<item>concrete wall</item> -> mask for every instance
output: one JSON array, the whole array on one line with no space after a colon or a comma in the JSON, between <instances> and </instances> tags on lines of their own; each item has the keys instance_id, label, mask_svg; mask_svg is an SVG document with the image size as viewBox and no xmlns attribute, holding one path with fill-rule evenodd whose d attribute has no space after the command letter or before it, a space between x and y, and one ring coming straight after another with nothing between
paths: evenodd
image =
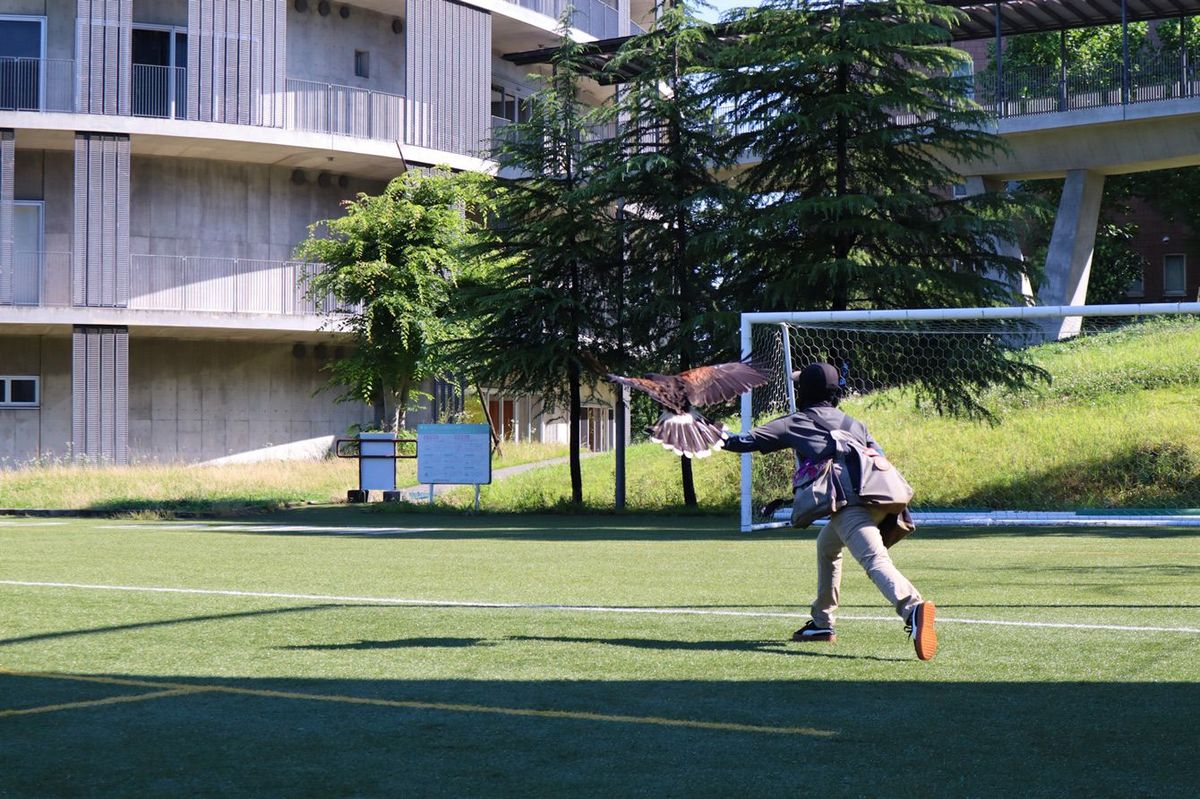
<instances>
[{"instance_id":1,"label":"concrete wall","mask_svg":"<svg viewBox=\"0 0 1200 799\"><path fill-rule=\"evenodd\" d=\"M337 175L323 188L316 172L305 172L306 183L297 186L290 168L197 159L134 157L132 162L131 191L131 251L136 254L282 259L291 258L294 248L306 237L308 224L341 214L340 203L360 192L381 193L386 183L349 178L345 189L338 185Z\"/></svg>"},{"instance_id":2,"label":"concrete wall","mask_svg":"<svg viewBox=\"0 0 1200 799\"><path fill-rule=\"evenodd\" d=\"M370 409L362 405L334 402L337 390L314 394L327 380L311 342L299 358L293 352L293 345L250 342L192 341L137 337L136 329L130 338L130 448L133 461L201 461L328 435L343 435L351 424L369 422ZM329 358L335 348L327 345Z\"/></svg>"},{"instance_id":3,"label":"concrete wall","mask_svg":"<svg viewBox=\"0 0 1200 799\"><path fill-rule=\"evenodd\" d=\"M40 459L66 458L70 455L72 398L71 385L71 340L69 336L0 336L0 375L35 375L41 378L41 403L39 408L0 408L0 469Z\"/></svg>"},{"instance_id":4,"label":"concrete wall","mask_svg":"<svg viewBox=\"0 0 1200 799\"><path fill-rule=\"evenodd\" d=\"M343 20L339 14L340 4L334 4L330 15L323 17L317 13L318 2L310 2L308 12L296 12L295 4L289 2L287 20L288 77L298 79L338 84L402 95L405 91L405 35L393 33L392 23L396 16L382 14L357 7L350 7L350 17ZM355 77L355 50L364 50L370 53L370 77L366 79Z\"/></svg>"},{"instance_id":5,"label":"concrete wall","mask_svg":"<svg viewBox=\"0 0 1200 799\"><path fill-rule=\"evenodd\" d=\"M135 25L139 23L161 25L170 25L186 29L188 22L188 9L187 0L134 0L133 9L133 18Z\"/></svg>"}]
</instances>

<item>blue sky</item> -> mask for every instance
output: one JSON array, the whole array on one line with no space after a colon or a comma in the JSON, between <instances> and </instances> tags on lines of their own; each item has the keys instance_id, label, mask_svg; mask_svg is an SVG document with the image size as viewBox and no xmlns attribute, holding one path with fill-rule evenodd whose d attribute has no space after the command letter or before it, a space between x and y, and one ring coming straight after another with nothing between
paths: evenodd
<instances>
[{"instance_id":1,"label":"blue sky","mask_svg":"<svg viewBox=\"0 0 1200 799\"><path fill-rule=\"evenodd\" d=\"M759 5L755 0L707 0L714 7L703 14L707 18L715 20L727 10L738 7Z\"/></svg>"}]
</instances>

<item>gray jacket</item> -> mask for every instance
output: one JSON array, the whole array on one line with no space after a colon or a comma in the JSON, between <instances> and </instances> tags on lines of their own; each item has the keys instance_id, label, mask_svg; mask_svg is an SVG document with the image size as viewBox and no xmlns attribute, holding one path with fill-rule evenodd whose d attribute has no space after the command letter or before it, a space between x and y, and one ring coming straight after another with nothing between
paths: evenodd
<instances>
[{"instance_id":1,"label":"gray jacket","mask_svg":"<svg viewBox=\"0 0 1200 799\"><path fill-rule=\"evenodd\" d=\"M848 416L833 406L823 404L800 409L796 413L781 417L756 428L747 433L728 436L723 449L733 453L756 452L769 453L788 448L793 448L801 461L817 462L834 456L835 446L830 434L814 424L811 417L815 416L831 429L840 429L845 421L849 421L849 432L868 446L879 452L884 451L874 440L863 423Z\"/></svg>"}]
</instances>

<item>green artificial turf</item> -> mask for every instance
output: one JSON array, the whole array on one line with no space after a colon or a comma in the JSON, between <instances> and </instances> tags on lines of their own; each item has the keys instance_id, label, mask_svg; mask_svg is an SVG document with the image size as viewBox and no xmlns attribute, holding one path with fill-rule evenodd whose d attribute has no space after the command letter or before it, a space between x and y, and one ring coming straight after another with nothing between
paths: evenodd
<instances>
[{"instance_id":1,"label":"green artificial turf","mask_svg":"<svg viewBox=\"0 0 1200 799\"><path fill-rule=\"evenodd\" d=\"M812 533L737 534L729 518L386 515L345 508L298 510L245 523L0 520L0 581L304 594L282 598L0 584L0 796L411 796L1194 796L1200 780L1200 550L1197 530L922 530L893 550L897 565L939 606L941 651L930 663L917 662L901 626L854 563L847 563L838 643L801 645L785 641L803 619L813 580ZM640 609L693 608L701 613L624 613L558 609L389 605L370 598ZM1139 630L1037 627L1028 624L1128 626Z\"/></svg>"}]
</instances>

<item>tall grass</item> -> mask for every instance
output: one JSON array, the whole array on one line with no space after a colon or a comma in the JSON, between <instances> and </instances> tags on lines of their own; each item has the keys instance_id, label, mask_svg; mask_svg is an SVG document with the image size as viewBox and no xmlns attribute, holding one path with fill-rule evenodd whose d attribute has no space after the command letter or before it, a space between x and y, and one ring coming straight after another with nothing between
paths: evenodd
<instances>
[{"instance_id":1,"label":"tall grass","mask_svg":"<svg viewBox=\"0 0 1200 799\"><path fill-rule=\"evenodd\" d=\"M291 461L215 466L191 466L179 464L150 464L121 467L76 466L67 464L47 465L0 472L0 508L25 509L55 509L158 513L195 512L218 514L277 509L286 505L310 502L323 503L345 501L346 491L358 485L357 460L331 458L318 461ZM506 443L494 466L500 468L559 457L567 453L561 444ZM401 460L397 470L398 486L417 485L415 460Z\"/></svg>"}]
</instances>

